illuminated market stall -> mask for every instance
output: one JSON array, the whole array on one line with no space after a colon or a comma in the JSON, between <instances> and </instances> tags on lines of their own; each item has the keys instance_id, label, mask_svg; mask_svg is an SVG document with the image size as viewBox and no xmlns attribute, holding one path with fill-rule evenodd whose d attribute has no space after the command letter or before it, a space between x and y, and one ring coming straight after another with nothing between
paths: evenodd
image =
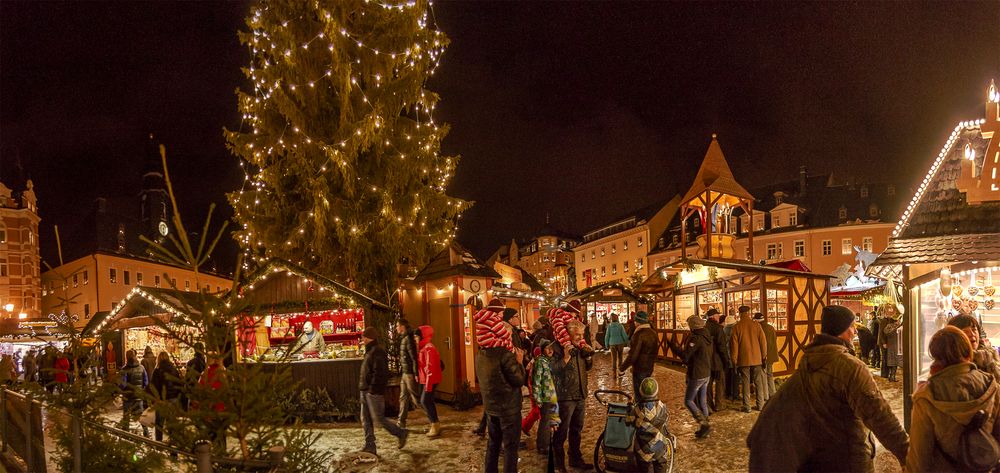
<instances>
[{"instance_id":1,"label":"illuminated market stall","mask_svg":"<svg viewBox=\"0 0 1000 473\"><path fill-rule=\"evenodd\" d=\"M872 265L868 274L901 281L904 291L903 295L904 409L905 419L908 426L911 406L910 397L918 382L928 378L931 361L927 349L929 338L955 314L967 314L979 319L993 347L1000 346L1000 236L1000 129L1000 92L992 82L988 88L985 118L959 122L944 144L895 228L889 246Z\"/></svg>"},{"instance_id":2,"label":"illuminated market stall","mask_svg":"<svg viewBox=\"0 0 1000 473\"><path fill-rule=\"evenodd\" d=\"M630 314L646 308L646 300L635 293L618 281L613 281L585 289L577 293L566 296L566 300L580 299L587 317L596 316L601 323L609 323L611 314L618 314L620 323L625 323L629 318Z\"/></svg>"}]
</instances>

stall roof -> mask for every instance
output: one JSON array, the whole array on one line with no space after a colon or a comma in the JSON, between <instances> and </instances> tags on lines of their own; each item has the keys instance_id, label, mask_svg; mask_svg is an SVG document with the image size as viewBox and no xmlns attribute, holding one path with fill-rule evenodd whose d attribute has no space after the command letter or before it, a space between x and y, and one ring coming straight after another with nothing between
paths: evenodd
<instances>
[{"instance_id":1,"label":"stall roof","mask_svg":"<svg viewBox=\"0 0 1000 473\"><path fill-rule=\"evenodd\" d=\"M521 272L522 283L526 284L533 292L545 292L546 290L544 286L530 273L524 269L519 266L515 267Z\"/></svg>"},{"instance_id":2,"label":"stall roof","mask_svg":"<svg viewBox=\"0 0 1000 473\"><path fill-rule=\"evenodd\" d=\"M639 286L638 293L645 294L660 292L674 286L673 278L680 271L694 265L700 265L724 269L730 269L745 273L756 272L763 272L775 274L824 278L831 278L835 276L776 266L763 266L746 262L731 260L708 260L687 258L656 268L646 280Z\"/></svg>"},{"instance_id":3,"label":"stall roof","mask_svg":"<svg viewBox=\"0 0 1000 473\"><path fill-rule=\"evenodd\" d=\"M692 186L681 200L682 205L689 204L699 196L707 191L736 197L753 201L753 196L737 182L725 158L714 133L711 142Z\"/></svg>"},{"instance_id":4,"label":"stall roof","mask_svg":"<svg viewBox=\"0 0 1000 473\"><path fill-rule=\"evenodd\" d=\"M265 276L275 272L289 272L314 282L324 287L332 290L349 294L356 298L366 301L374 307L386 310L391 310L387 305L372 298L341 283L295 264L282 259L272 258L250 275L247 281L245 292L254 290L250 287Z\"/></svg>"},{"instance_id":5,"label":"stall roof","mask_svg":"<svg viewBox=\"0 0 1000 473\"><path fill-rule=\"evenodd\" d=\"M117 306L93 328L94 333L109 325L113 325L122 320L127 319L146 316L156 316L164 314L177 314L200 315L200 308L204 306L205 302L221 302L220 298L216 296L199 292L170 289L136 286L121 303Z\"/></svg>"},{"instance_id":6,"label":"stall roof","mask_svg":"<svg viewBox=\"0 0 1000 473\"><path fill-rule=\"evenodd\" d=\"M414 283L449 276L474 276L492 278L501 278L500 274L480 261L467 250L455 241L451 241L448 246L440 252L413 278Z\"/></svg>"},{"instance_id":7,"label":"stall roof","mask_svg":"<svg viewBox=\"0 0 1000 473\"><path fill-rule=\"evenodd\" d=\"M626 287L618 281L614 281L605 283L582 290L574 294L566 296L564 300L580 299L583 303L602 294L605 290L612 289L616 289L621 290L622 297L630 298L639 302L645 301L644 298Z\"/></svg>"}]
</instances>

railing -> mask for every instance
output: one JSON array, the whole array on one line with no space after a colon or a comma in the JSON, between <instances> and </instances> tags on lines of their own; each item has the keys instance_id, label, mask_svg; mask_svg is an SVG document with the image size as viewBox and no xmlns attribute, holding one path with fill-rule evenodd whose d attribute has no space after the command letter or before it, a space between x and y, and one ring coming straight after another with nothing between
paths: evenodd
<instances>
[{"instance_id":1,"label":"railing","mask_svg":"<svg viewBox=\"0 0 1000 473\"><path fill-rule=\"evenodd\" d=\"M269 448L267 460L245 460L213 456L210 443L206 441L199 442L191 452L123 430L79 417L48 407L26 395L4 389L0 393L0 404L3 408L0 414L0 431L3 453L7 454L11 451L25 462L29 473L46 473L45 439L41 418L42 409L62 415L69 419L70 427L73 433L71 437L71 452L73 460L73 473L82 473L82 460L81 441L84 429L99 431L130 443L142 446L158 453L174 456L178 461L195 463L197 473L212 473L214 465L238 469L242 471L268 473L280 472L284 461L284 447Z\"/></svg>"}]
</instances>

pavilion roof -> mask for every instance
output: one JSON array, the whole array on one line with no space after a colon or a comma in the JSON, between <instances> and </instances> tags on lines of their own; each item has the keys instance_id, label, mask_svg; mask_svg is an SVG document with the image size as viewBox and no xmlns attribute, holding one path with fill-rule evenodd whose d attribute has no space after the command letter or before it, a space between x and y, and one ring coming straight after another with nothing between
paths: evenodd
<instances>
[{"instance_id":1,"label":"pavilion roof","mask_svg":"<svg viewBox=\"0 0 1000 473\"><path fill-rule=\"evenodd\" d=\"M726 160L714 133L711 142L691 188L684 196L682 200L682 205L689 205L698 200L706 191L710 193L710 198L714 200L719 193L723 195L719 202L734 205L742 199L753 200L753 196L737 182Z\"/></svg>"}]
</instances>

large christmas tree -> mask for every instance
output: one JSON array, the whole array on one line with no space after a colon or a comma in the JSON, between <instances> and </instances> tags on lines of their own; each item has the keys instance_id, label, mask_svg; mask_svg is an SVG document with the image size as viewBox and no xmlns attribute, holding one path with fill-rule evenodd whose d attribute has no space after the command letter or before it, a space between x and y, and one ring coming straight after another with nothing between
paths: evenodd
<instances>
[{"instance_id":1,"label":"large christmas tree","mask_svg":"<svg viewBox=\"0 0 1000 473\"><path fill-rule=\"evenodd\" d=\"M400 262L420 266L453 239L457 218L471 204L444 193L459 158L439 155L440 144L449 129L431 118L439 96L424 88L449 40L429 22L432 17L427 0L324 0L320 1L276 0L262 2L253 7L246 21L249 30L239 36L252 52L252 61L245 70L254 90L237 92L243 123L241 130L225 132L229 147L240 159L248 178L242 190L229 195L238 225L237 237L253 262L272 257L284 258L326 275L350 281L374 296L386 297L393 292Z\"/></svg>"}]
</instances>

